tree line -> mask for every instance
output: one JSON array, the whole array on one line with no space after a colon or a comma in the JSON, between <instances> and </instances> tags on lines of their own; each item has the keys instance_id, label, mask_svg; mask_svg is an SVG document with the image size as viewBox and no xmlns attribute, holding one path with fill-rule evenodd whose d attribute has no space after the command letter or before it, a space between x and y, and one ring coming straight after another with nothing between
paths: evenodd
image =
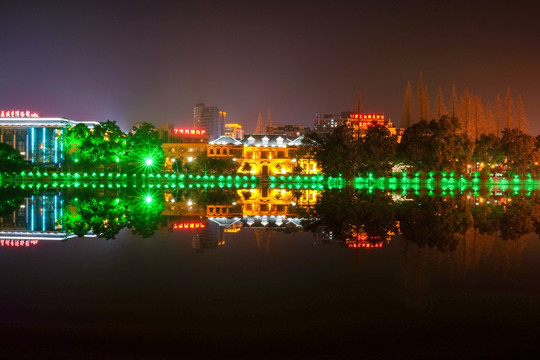
<instances>
[{"instance_id":1,"label":"tree line","mask_svg":"<svg viewBox=\"0 0 540 360\"><path fill-rule=\"evenodd\" d=\"M377 176L386 176L390 174L394 166L399 165L410 171L444 171L465 174L478 168L477 164L481 164L485 171L498 171L521 174L530 173L535 176L540 175L538 164L540 160L540 136L534 137L518 129L504 128L500 137L493 134L481 134L478 139L472 139L463 132L458 118L444 115L437 120L421 120L405 129L399 143L396 135L392 135L387 127L375 124L368 128L366 135L360 138L354 136L351 129L345 125L337 127L326 139L319 139L315 133L308 136L318 143L314 146L305 146L304 151L317 162L326 176L342 176L347 179L370 174Z\"/></svg>"},{"instance_id":2,"label":"tree line","mask_svg":"<svg viewBox=\"0 0 540 360\"><path fill-rule=\"evenodd\" d=\"M100 170L119 171L144 171L152 169L161 169L164 163L164 154L158 132L152 124L146 123L134 127L131 132L125 133L119 128L115 121L101 122L92 128L82 123L68 129L63 134L61 139L65 166L69 169L88 171Z\"/></svg>"},{"instance_id":3,"label":"tree line","mask_svg":"<svg viewBox=\"0 0 540 360\"><path fill-rule=\"evenodd\" d=\"M509 86L504 95L498 94L494 100L484 102L480 95L471 92L467 86L460 95L457 91L455 83L452 85L449 102L445 101L441 86L438 87L434 103L430 101L428 87L423 78L420 72L417 84L415 96L410 80L406 85L403 102L402 123L406 129L417 121L428 120L434 118L438 119L444 116L459 118L462 131L470 138L477 139L482 135L494 134L500 137L504 128L515 128L527 132L528 128L528 121L526 117L522 96L518 94L516 101Z\"/></svg>"},{"instance_id":4,"label":"tree line","mask_svg":"<svg viewBox=\"0 0 540 360\"><path fill-rule=\"evenodd\" d=\"M453 251L459 242L463 240L472 227L481 234L495 235L505 240L515 240L531 233L540 234L540 200L537 193L530 196L522 195L514 196L511 203L492 203L486 202L472 207L465 194L461 194L451 197L435 197L424 195L415 195L408 199L411 201L394 202L389 194L379 190L369 193L348 187L344 189L335 189L323 191L315 206L307 212L303 225L307 230L318 231L322 227L339 239L344 240L355 240L358 233L363 233L375 241L384 240L389 234L397 231L398 226L404 238L421 246L433 247L443 251Z\"/></svg>"}]
</instances>

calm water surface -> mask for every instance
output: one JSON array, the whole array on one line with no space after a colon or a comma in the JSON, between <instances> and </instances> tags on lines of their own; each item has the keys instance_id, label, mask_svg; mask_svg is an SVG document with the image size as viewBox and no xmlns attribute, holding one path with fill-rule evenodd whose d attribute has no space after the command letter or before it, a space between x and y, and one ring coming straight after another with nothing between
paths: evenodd
<instances>
[{"instance_id":1,"label":"calm water surface","mask_svg":"<svg viewBox=\"0 0 540 360\"><path fill-rule=\"evenodd\" d=\"M33 246L0 246L0 312L1 316L0 351L2 358L90 359L263 358L433 358L439 359L535 356L540 326L540 241L535 233L512 240L503 240L493 235L471 234L459 242L455 250L442 252L428 246L420 247L396 234L379 248L349 248L336 241L321 241L314 233L300 231L290 233L249 228L233 233L222 233L218 239L206 236L209 246L201 246L194 238L195 230L169 230L165 228L145 239L124 229L113 239L73 237L67 241L43 240ZM215 224L207 222L206 232L213 234L221 233Z\"/></svg>"}]
</instances>

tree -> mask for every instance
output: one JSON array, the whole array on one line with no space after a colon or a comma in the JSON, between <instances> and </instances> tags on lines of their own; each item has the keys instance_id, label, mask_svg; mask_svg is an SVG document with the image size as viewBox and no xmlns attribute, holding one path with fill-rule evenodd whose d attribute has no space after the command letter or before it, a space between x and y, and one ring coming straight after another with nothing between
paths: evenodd
<instances>
[{"instance_id":1,"label":"tree","mask_svg":"<svg viewBox=\"0 0 540 360\"><path fill-rule=\"evenodd\" d=\"M517 111L517 115L518 129L522 130L526 133L528 126L528 122L524 112L524 106L522 96L520 93L518 96Z\"/></svg>"},{"instance_id":2,"label":"tree","mask_svg":"<svg viewBox=\"0 0 540 360\"><path fill-rule=\"evenodd\" d=\"M4 143L0 143L0 168L2 172L18 172L26 168L26 163L20 152L14 149L11 145Z\"/></svg>"},{"instance_id":3,"label":"tree","mask_svg":"<svg viewBox=\"0 0 540 360\"><path fill-rule=\"evenodd\" d=\"M413 118L412 111L413 111L412 106L412 93L411 84L409 80L408 82L405 90L403 104L402 123L405 128L407 128L411 126L412 122L412 116Z\"/></svg>"},{"instance_id":4,"label":"tree","mask_svg":"<svg viewBox=\"0 0 540 360\"><path fill-rule=\"evenodd\" d=\"M512 171L512 172L521 174L530 171L534 163L535 147L536 143L535 138L524 133L518 129L507 129L509 128L503 130L503 135L501 139L501 147L507 158L507 162L508 170Z\"/></svg>"},{"instance_id":5,"label":"tree","mask_svg":"<svg viewBox=\"0 0 540 360\"><path fill-rule=\"evenodd\" d=\"M416 124L405 130L398 149L398 156L404 163L410 165L419 170L432 171L430 170L450 171L454 170L463 171L466 169L466 165L470 160L474 146L460 130L459 121L455 118L451 118L445 115L441 119L428 122L424 120Z\"/></svg>"},{"instance_id":6,"label":"tree","mask_svg":"<svg viewBox=\"0 0 540 360\"><path fill-rule=\"evenodd\" d=\"M417 90L417 111L419 120L429 120L431 117L430 112L429 95L428 97L427 85L424 84L422 73L420 71Z\"/></svg>"},{"instance_id":7,"label":"tree","mask_svg":"<svg viewBox=\"0 0 540 360\"><path fill-rule=\"evenodd\" d=\"M117 164L124 163L126 150L126 134L121 131L115 121L108 120L105 122L101 122L93 128L92 134L89 138L92 144L93 154L96 158L95 163L101 163L105 168L116 167Z\"/></svg>"},{"instance_id":8,"label":"tree","mask_svg":"<svg viewBox=\"0 0 540 360\"><path fill-rule=\"evenodd\" d=\"M451 112L450 116L453 117L457 117L458 115L458 100L456 88L455 83L452 84L451 97Z\"/></svg>"},{"instance_id":9,"label":"tree","mask_svg":"<svg viewBox=\"0 0 540 360\"><path fill-rule=\"evenodd\" d=\"M445 105L441 87L439 85L437 93L436 110L436 118L440 118L443 116L448 115L448 113Z\"/></svg>"},{"instance_id":10,"label":"tree","mask_svg":"<svg viewBox=\"0 0 540 360\"><path fill-rule=\"evenodd\" d=\"M358 165L358 149L357 142L353 139L352 130L345 125L339 125L334 130L323 143L319 145L317 150L315 150L315 157L324 174L331 176L337 176L341 174L344 178L351 179L357 175Z\"/></svg>"},{"instance_id":11,"label":"tree","mask_svg":"<svg viewBox=\"0 0 540 360\"><path fill-rule=\"evenodd\" d=\"M397 138L391 134L387 127L380 125L375 125L368 128L366 136L361 139L359 150L359 173L373 172L377 176L389 175L391 172L397 146Z\"/></svg>"},{"instance_id":12,"label":"tree","mask_svg":"<svg viewBox=\"0 0 540 360\"><path fill-rule=\"evenodd\" d=\"M503 117L503 112L502 101L500 95L498 94L495 99L494 114L497 131L496 132L497 137L500 137L501 133L501 125Z\"/></svg>"},{"instance_id":13,"label":"tree","mask_svg":"<svg viewBox=\"0 0 540 360\"><path fill-rule=\"evenodd\" d=\"M92 149L84 149L83 144L91 135L90 129L84 123L80 123L68 129L63 134L61 139L64 158L68 167L75 165L76 168L81 164L89 162L90 156Z\"/></svg>"},{"instance_id":14,"label":"tree","mask_svg":"<svg viewBox=\"0 0 540 360\"><path fill-rule=\"evenodd\" d=\"M126 144L127 151L126 160L131 170L140 171L154 171L162 168L165 159L164 152L161 146L161 141L158 133L153 125L148 123L142 123L139 127L134 127L132 132L127 135Z\"/></svg>"},{"instance_id":15,"label":"tree","mask_svg":"<svg viewBox=\"0 0 540 360\"><path fill-rule=\"evenodd\" d=\"M472 159L473 159L473 162L496 163L502 163L504 160L504 155L501 149L501 145L500 140L495 134L482 134L476 142Z\"/></svg>"},{"instance_id":16,"label":"tree","mask_svg":"<svg viewBox=\"0 0 540 360\"><path fill-rule=\"evenodd\" d=\"M505 112L506 128L510 128L509 129L513 127L514 117L514 104L513 99L511 93L510 87L508 86L506 91L505 100Z\"/></svg>"}]
</instances>

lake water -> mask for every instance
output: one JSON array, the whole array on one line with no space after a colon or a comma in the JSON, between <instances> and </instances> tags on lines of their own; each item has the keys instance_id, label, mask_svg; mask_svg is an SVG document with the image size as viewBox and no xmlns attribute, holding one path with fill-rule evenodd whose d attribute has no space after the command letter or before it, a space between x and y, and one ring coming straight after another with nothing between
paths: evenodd
<instances>
[{"instance_id":1,"label":"lake water","mask_svg":"<svg viewBox=\"0 0 540 360\"><path fill-rule=\"evenodd\" d=\"M353 231L354 238L340 239L328 235L328 227L321 225L316 232L304 231L295 225L293 216L268 215L266 219L256 215L234 222L228 218L203 216L210 204L197 204L193 196L172 197L165 194L156 228L150 236L133 234L133 220L112 239L75 236L63 241L43 239L65 231L59 225L64 217L83 213L83 195L49 192L45 195L24 196L22 202L2 218L2 241L0 245L0 307L1 321L0 338L2 358L90 359L323 358L489 358L534 356L540 328L540 240L534 232L524 234L519 229L483 233L473 227L453 235L452 245L421 241L419 233L412 236L406 227L410 219L400 218L402 227L385 237L366 237L364 232ZM181 202L183 209L182 216L167 213ZM475 200L463 198L468 207L475 208ZM534 217L533 205L523 211ZM451 225L430 237L441 236ZM115 196L101 198L115 203ZM520 231L519 236L502 235ZM421 202L417 207L432 208ZM500 218L500 225L511 220Z\"/></svg>"}]
</instances>

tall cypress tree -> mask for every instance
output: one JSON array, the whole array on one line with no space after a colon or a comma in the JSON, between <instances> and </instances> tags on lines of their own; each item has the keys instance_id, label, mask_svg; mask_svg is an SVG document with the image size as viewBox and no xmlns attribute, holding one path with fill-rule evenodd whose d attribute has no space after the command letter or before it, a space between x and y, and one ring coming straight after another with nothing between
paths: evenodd
<instances>
[{"instance_id":1,"label":"tall cypress tree","mask_svg":"<svg viewBox=\"0 0 540 360\"><path fill-rule=\"evenodd\" d=\"M407 84L405 90L403 103L402 122L403 126L406 128L410 127L412 124L412 100L413 102L412 94L412 90L410 81L409 80Z\"/></svg>"},{"instance_id":2,"label":"tall cypress tree","mask_svg":"<svg viewBox=\"0 0 540 360\"><path fill-rule=\"evenodd\" d=\"M510 87L508 86L506 91L505 100L505 112L506 128L510 129L513 125L514 121L514 104L513 99L511 93Z\"/></svg>"}]
</instances>

